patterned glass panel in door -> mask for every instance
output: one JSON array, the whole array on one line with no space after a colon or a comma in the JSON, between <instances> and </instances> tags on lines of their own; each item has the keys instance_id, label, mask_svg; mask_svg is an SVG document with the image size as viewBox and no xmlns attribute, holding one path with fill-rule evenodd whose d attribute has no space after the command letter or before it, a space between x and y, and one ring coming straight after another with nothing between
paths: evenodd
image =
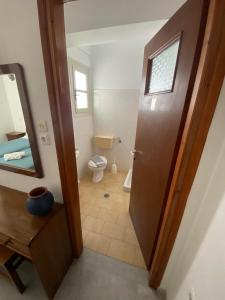
<instances>
[{"instance_id":1,"label":"patterned glass panel in door","mask_svg":"<svg viewBox=\"0 0 225 300\"><path fill-rule=\"evenodd\" d=\"M179 48L180 40L176 40L175 42L168 47L162 51L149 61L150 64L151 62L151 71L150 73L147 93L151 94L152 93L170 92L173 88L174 79L176 67Z\"/></svg>"}]
</instances>

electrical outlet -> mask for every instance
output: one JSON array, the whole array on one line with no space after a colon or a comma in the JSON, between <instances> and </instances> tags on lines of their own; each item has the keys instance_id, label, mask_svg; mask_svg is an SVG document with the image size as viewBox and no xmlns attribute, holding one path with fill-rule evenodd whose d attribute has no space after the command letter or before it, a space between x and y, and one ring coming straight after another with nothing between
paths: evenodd
<instances>
[{"instance_id":1,"label":"electrical outlet","mask_svg":"<svg viewBox=\"0 0 225 300\"><path fill-rule=\"evenodd\" d=\"M197 300L196 297L194 288L193 287L189 290L188 295L188 300Z\"/></svg>"},{"instance_id":2,"label":"electrical outlet","mask_svg":"<svg viewBox=\"0 0 225 300\"><path fill-rule=\"evenodd\" d=\"M50 145L50 139L49 134L45 133L41 133L40 136L41 144L46 145Z\"/></svg>"}]
</instances>

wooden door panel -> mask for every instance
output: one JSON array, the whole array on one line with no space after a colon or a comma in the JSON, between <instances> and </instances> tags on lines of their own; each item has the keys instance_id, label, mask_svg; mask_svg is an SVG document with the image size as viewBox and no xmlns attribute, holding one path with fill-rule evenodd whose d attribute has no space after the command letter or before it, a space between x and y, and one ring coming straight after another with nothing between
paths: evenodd
<instances>
[{"instance_id":1,"label":"wooden door panel","mask_svg":"<svg viewBox=\"0 0 225 300\"><path fill-rule=\"evenodd\" d=\"M145 47L143 74L137 129L135 147L137 151L134 162L130 206L130 213L145 260L147 268L151 268L150 267L158 232L160 228L160 223L164 210L166 199L174 169L181 137L191 96L198 64L201 49L206 21L209 1L201 0L188 0ZM152 58L159 54L177 39L181 39L177 58L174 78L171 92L161 92L149 94L146 89L146 82L149 77L152 62Z\"/></svg>"}]
</instances>

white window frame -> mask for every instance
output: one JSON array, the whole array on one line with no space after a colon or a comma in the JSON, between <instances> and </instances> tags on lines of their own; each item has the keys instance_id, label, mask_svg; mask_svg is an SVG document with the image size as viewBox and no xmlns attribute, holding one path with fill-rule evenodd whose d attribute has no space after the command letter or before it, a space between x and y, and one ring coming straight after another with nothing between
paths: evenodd
<instances>
[{"instance_id":1,"label":"white window frame","mask_svg":"<svg viewBox=\"0 0 225 300\"><path fill-rule=\"evenodd\" d=\"M89 72L90 72L88 67L77 62L73 62L71 66L71 70L72 74L71 78L72 84L72 89L71 93L75 111L76 114L80 114L89 113L90 109L90 77ZM88 107L83 109L81 109L77 108L76 93L76 91L85 92L81 90L77 90L75 84L75 71L78 71L86 75L87 81L87 101Z\"/></svg>"}]
</instances>

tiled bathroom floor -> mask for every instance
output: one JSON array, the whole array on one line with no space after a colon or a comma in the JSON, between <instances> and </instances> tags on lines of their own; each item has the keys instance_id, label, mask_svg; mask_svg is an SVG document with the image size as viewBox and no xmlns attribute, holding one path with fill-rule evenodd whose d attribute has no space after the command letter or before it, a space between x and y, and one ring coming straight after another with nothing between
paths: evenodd
<instances>
[{"instance_id":1,"label":"tiled bathroom floor","mask_svg":"<svg viewBox=\"0 0 225 300\"><path fill-rule=\"evenodd\" d=\"M100 253L139 267L145 268L144 262L138 243L130 218L128 211L130 194L123 190L123 183L127 174L121 172L116 175L112 174L109 172L105 172L104 178L100 183L94 184L91 180L91 174L82 179L79 185L83 238L85 247ZM106 193L110 194L108 198L103 197Z\"/></svg>"}]
</instances>

